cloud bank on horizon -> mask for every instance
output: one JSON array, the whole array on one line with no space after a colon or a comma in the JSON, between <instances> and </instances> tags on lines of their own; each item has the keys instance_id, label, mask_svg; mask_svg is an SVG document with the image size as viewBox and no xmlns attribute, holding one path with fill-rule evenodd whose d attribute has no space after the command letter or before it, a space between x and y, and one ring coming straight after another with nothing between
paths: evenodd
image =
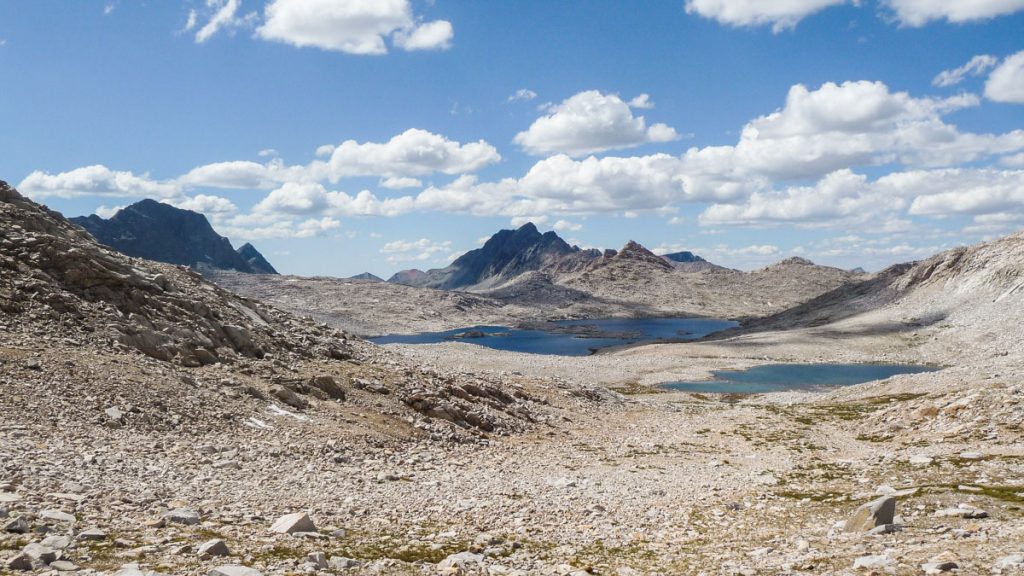
<instances>
[{"instance_id":1,"label":"cloud bank on horizon","mask_svg":"<svg viewBox=\"0 0 1024 576\"><path fill-rule=\"evenodd\" d=\"M307 141L307 157L288 163L274 150L260 150L257 158L217 158L163 178L152 177L149 167L111 166L98 162L62 170L33 167L17 186L24 193L38 200L87 198L120 204L146 196L207 214L220 232L239 240L314 238L337 233L348 219L383 219L432 214L553 223L563 234L586 232L586 220L653 218L670 227L686 221L708 236L745 230L782 238L788 230L817 231L806 243L786 249L754 239L748 246L661 242L660 250L691 248L738 262L760 263L788 252L835 256L870 255L880 262L918 256L966 237L986 237L1024 227L1024 129L992 123L984 130L960 128L955 118L997 107L1010 107L1010 118L1021 118L1015 107L1024 104L1024 50L999 54L979 53L931 72L929 84L911 91L871 77L791 84L787 90L762 94L763 109L732 127L727 141L695 134L660 102L668 96L639 88L630 94L584 85L571 93L553 94L520 86L499 103L508 109L534 111L506 141L459 137L413 125L382 140ZM266 42L352 57L453 49L457 21L425 18L410 0L273 0L257 3L234 0L210 0L188 11L184 29L200 45L222 35L229 42ZM810 19L834 10L873 10L886 25L897 29L976 25L1024 11L1024 0L880 0L794 0L770 3L747 0L686 0L682 13L732 29L769 29L774 36L799 35ZM409 262L445 263L468 241L423 237L413 230L403 238L381 238L378 254L390 264ZM954 217L965 223L954 231L944 224ZM102 215L115 211L104 204L95 209ZM248 194L249 202L239 201L236 191ZM912 244L915 233L929 242Z\"/></svg>"}]
</instances>

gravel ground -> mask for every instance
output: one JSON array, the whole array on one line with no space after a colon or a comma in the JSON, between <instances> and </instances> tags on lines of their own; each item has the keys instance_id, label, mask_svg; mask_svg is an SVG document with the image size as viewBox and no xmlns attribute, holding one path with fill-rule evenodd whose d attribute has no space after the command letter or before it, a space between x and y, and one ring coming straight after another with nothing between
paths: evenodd
<instances>
[{"instance_id":1,"label":"gravel ground","mask_svg":"<svg viewBox=\"0 0 1024 576\"><path fill-rule=\"evenodd\" d=\"M889 305L820 326L741 334L726 340L640 347L582 359L497 352L462 342L418 347L375 347L329 327L226 293L186 270L125 258L96 245L66 222L0 187L0 573L247 576L298 574L942 574L1018 574L1024 572L1024 327L1019 237L929 262L909 276L906 293ZM660 382L764 363L881 360L945 365L943 371L892 378L823 394L785 393L751 397L656 392Z\"/></svg>"}]
</instances>

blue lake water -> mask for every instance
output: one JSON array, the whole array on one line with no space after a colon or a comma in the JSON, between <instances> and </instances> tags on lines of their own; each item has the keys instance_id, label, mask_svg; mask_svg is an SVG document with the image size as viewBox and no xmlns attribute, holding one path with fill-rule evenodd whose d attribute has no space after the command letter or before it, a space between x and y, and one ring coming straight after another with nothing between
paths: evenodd
<instances>
[{"instance_id":1,"label":"blue lake water","mask_svg":"<svg viewBox=\"0 0 1024 576\"><path fill-rule=\"evenodd\" d=\"M502 350L538 354L573 356L589 355L598 349L622 345L698 339L712 333L737 326L735 321L700 318L647 318L643 319L601 319L556 321L535 329L515 329L499 326L476 326L441 332L433 332L408 335L390 335L370 339L377 344L426 344L454 341L469 343Z\"/></svg>"},{"instance_id":2,"label":"blue lake water","mask_svg":"<svg viewBox=\"0 0 1024 576\"><path fill-rule=\"evenodd\" d=\"M714 380L670 383L661 387L679 391L709 393L737 393L742 394L761 393L790 390L810 390L858 384L887 378L894 375L926 372L936 370L930 367L898 364L772 364L754 367L746 370L725 370L713 372Z\"/></svg>"}]
</instances>

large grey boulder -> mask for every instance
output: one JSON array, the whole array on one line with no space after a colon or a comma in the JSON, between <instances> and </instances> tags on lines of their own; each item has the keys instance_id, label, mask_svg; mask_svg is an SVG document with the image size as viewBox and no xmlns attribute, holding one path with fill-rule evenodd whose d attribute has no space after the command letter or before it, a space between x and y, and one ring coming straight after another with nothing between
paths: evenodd
<instances>
[{"instance_id":1,"label":"large grey boulder","mask_svg":"<svg viewBox=\"0 0 1024 576\"><path fill-rule=\"evenodd\" d=\"M19 516L12 519L3 525L2 529L6 532L23 534L28 532L30 527L27 521L24 517Z\"/></svg>"},{"instance_id":2,"label":"large grey boulder","mask_svg":"<svg viewBox=\"0 0 1024 576\"><path fill-rule=\"evenodd\" d=\"M6 566L8 570L27 571L33 569L33 563L31 558L25 553L20 553L6 561Z\"/></svg>"},{"instance_id":3,"label":"large grey boulder","mask_svg":"<svg viewBox=\"0 0 1024 576\"><path fill-rule=\"evenodd\" d=\"M212 539L200 545L197 550L198 556L203 559L210 558L216 556L230 556L230 551L226 543L221 539Z\"/></svg>"},{"instance_id":4,"label":"large grey boulder","mask_svg":"<svg viewBox=\"0 0 1024 576\"><path fill-rule=\"evenodd\" d=\"M878 526L893 524L895 514L896 498L889 496L884 496L859 507L843 527L845 532L864 532L873 529Z\"/></svg>"},{"instance_id":5,"label":"large grey boulder","mask_svg":"<svg viewBox=\"0 0 1024 576\"><path fill-rule=\"evenodd\" d=\"M182 508L171 510L164 514L164 519L170 523L177 523L187 525L196 525L200 523L200 515L196 512L190 509Z\"/></svg>"},{"instance_id":6,"label":"large grey boulder","mask_svg":"<svg viewBox=\"0 0 1024 576\"><path fill-rule=\"evenodd\" d=\"M317 528L310 518L307 513L293 513L281 517L272 525L271 530L278 533L286 534L290 534L302 532L316 532Z\"/></svg>"},{"instance_id":7,"label":"large grey boulder","mask_svg":"<svg viewBox=\"0 0 1024 576\"><path fill-rule=\"evenodd\" d=\"M44 510L39 513L39 517L44 520L56 522L72 524L76 522L76 519L74 515L59 510L47 509L49 510Z\"/></svg>"},{"instance_id":8,"label":"large grey boulder","mask_svg":"<svg viewBox=\"0 0 1024 576\"><path fill-rule=\"evenodd\" d=\"M30 558L35 563L40 563L46 566L59 558L59 553L52 549L39 543L30 543L23 548L22 552Z\"/></svg>"}]
</instances>

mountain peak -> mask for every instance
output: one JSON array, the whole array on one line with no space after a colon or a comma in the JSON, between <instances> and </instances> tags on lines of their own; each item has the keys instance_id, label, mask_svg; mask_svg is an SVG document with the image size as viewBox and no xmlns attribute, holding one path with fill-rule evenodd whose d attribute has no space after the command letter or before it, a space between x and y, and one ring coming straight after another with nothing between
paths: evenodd
<instances>
[{"instance_id":1,"label":"mountain peak","mask_svg":"<svg viewBox=\"0 0 1024 576\"><path fill-rule=\"evenodd\" d=\"M255 273L268 274L279 274L274 268L252 244L247 242L238 248L237 252L249 265Z\"/></svg>"},{"instance_id":2,"label":"mountain peak","mask_svg":"<svg viewBox=\"0 0 1024 576\"><path fill-rule=\"evenodd\" d=\"M481 247L465 253L445 268L431 270L420 276L411 277L402 273L394 275L391 281L440 289L458 289L472 286L481 287L495 285L529 271L534 271L558 262L568 255L579 254L581 249L569 245L553 231L541 233L531 221L515 229L505 229L494 234Z\"/></svg>"},{"instance_id":3,"label":"mountain peak","mask_svg":"<svg viewBox=\"0 0 1024 576\"><path fill-rule=\"evenodd\" d=\"M515 231L519 233L540 234L539 230L533 222L527 222L519 227L519 228Z\"/></svg>"},{"instance_id":4,"label":"mountain peak","mask_svg":"<svg viewBox=\"0 0 1024 576\"><path fill-rule=\"evenodd\" d=\"M629 260L649 262L661 268L671 269L671 265L664 259L656 255L645 247L637 242L630 240L624 246L613 258L616 260Z\"/></svg>"},{"instance_id":5,"label":"mountain peak","mask_svg":"<svg viewBox=\"0 0 1024 576\"><path fill-rule=\"evenodd\" d=\"M150 199L144 199L120 210L107 220L95 215L71 218L70 221L82 227L99 241L126 255L173 264L195 267L201 264L221 269L227 269L250 273L276 273L271 265L250 245L244 254L235 251L228 239L216 233L204 215Z\"/></svg>"}]
</instances>

